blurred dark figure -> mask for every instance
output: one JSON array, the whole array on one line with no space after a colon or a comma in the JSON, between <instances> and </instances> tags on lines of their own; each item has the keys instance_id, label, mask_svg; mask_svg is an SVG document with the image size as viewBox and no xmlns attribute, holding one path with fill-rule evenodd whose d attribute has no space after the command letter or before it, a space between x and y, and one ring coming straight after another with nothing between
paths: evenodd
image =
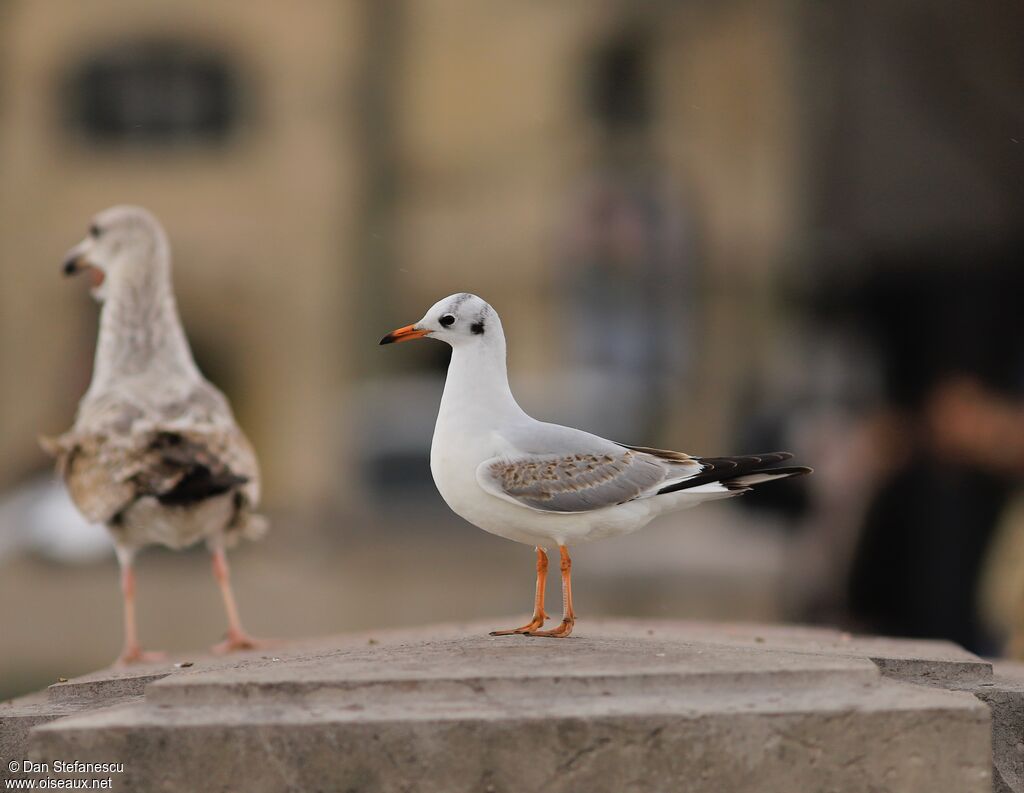
<instances>
[{"instance_id":1,"label":"blurred dark figure","mask_svg":"<svg viewBox=\"0 0 1024 793\"><path fill-rule=\"evenodd\" d=\"M995 653L999 644L982 623L978 607L978 587L985 555L1014 486L1024 478L1024 317L1019 304L1024 291L1024 272L1019 265L1022 249L1015 247L990 256L958 255L955 249L907 260L877 262L852 308L876 346L883 368L888 407L878 421L878 485L867 507L849 578L849 609L858 626L868 631L905 636L950 639L978 653Z\"/></svg>"},{"instance_id":2,"label":"blurred dark figure","mask_svg":"<svg viewBox=\"0 0 1024 793\"><path fill-rule=\"evenodd\" d=\"M607 432L625 437L653 438L664 425L671 400L691 356L692 335L683 328L692 313L688 224L684 220L684 211L649 132L651 119L649 39L642 31L628 29L597 49L586 66L584 96L596 143L590 171L582 176L580 188L571 201L562 243L560 281L572 322L567 323L573 359L603 381L601 388L589 390L600 395L600 404L581 407L594 411L593 421ZM644 423L632 427L632 417Z\"/></svg>"}]
</instances>

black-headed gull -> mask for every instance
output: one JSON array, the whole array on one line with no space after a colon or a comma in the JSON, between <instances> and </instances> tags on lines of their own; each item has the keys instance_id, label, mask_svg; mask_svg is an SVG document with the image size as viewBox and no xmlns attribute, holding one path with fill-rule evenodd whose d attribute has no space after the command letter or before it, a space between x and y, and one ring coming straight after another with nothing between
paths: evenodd
<instances>
[{"instance_id":1,"label":"black-headed gull","mask_svg":"<svg viewBox=\"0 0 1024 793\"><path fill-rule=\"evenodd\" d=\"M93 296L102 304L93 374L89 389L80 402L73 429L43 445L57 457L58 468L78 509L89 521L106 524L112 536L120 564L124 609L124 642L119 664L159 659L160 654L142 652L136 633L134 555L144 546L158 543L178 550L205 539L212 555L213 570L221 588L229 625L225 641L213 648L219 652L256 646L241 626L224 549L240 536L257 538L266 528L265 520L252 512L259 500L259 471L254 451L235 421L225 396L198 371L179 318L172 288L169 244L160 223L149 212L138 207L116 206L95 215L86 238L68 252L63 268L67 276L86 271L91 278Z\"/></svg>"},{"instance_id":2,"label":"black-headed gull","mask_svg":"<svg viewBox=\"0 0 1024 793\"><path fill-rule=\"evenodd\" d=\"M506 364L506 340L496 311L479 297L464 292L443 299L430 308L421 320L384 336L381 345L431 336L449 344L453 350L432 442L430 466L438 491L454 512L485 531L536 547L537 573L534 613L529 623L513 630L494 631L492 635L570 636L575 620L571 590L569 545L635 532L657 516L708 501L738 495L761 483L811 472L807 467L769 467L792 457L786 452L737 457L700 458L677 452L620 444L574 428L536 421L519 407L509 388ZM557 628L545 632L544 589L548 563L547 549L557 545L561 557L563 620Z\"/></svg>"}]
</instances>

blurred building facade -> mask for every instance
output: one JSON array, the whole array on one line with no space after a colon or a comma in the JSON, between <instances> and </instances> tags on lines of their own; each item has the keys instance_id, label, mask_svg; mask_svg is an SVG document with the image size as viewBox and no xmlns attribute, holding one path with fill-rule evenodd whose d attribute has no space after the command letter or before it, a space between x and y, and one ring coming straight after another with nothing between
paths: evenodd
<instances>
[{"instance_id":1,"label":"blurred building facade","mask_svg":"<svg viewBox=\"0 0 1024 793\"><path fill-rule=\"evenodd\" d=\"M694 299L674 304L687 322L671 330L689 350L658 398L671 407L635 441L713 449L728 443L736 396L759 382L778 387L770 371L792 314L782 303L784 279L863 261L869 251L927 237L938 228L992 235L1020 225L1020 146L1001 130L1014 117L1018 17L1008 8L976 13L970 7L748 0L634 3L606 0L545 3L367 1L90 3L8 1L0 11L0 439L0 485L45 465L34 436L66 427L89 372L95 311L79 287L56 278L61 253L79 238L91 213L112 203L135 202L151 207L169 227L181 310L201 364L228 392L263 457L269 500L284 509L359 496L347 473L361 452L352 436L352 384L432 365L434 353L381 357L373 347L381 332L415 319L435 300L453 291L475 291L496 303L514 337L509 351L515 371L540 378L564 374L579 314L566 310L565 241L580 190L610 172L669 189L660 211L680 216L649 224L649 239L680 235L678 262L690 274L662 291L691 292ZM960 126L943 86L962 80L974 111ZM920 69L949 36L958 37L957 56L942 73Z\"/></svg>"},{"instance_id":2,"label":"blurred building facade","mask_svg":"<svg viewBox=\"0 0 1024 793\"><path fill-rule=\"evenodd\" d=\"M9 484L43 463L34 436L66 427L88 378L95 313L79 287L60 282L55 265L94 211L120 201L145 204L162 217L171 235L180 305L200 362L231 397L264 458L269 497L280 506L294 506L335 496L353 452L345 442L346 386L355 375L400 365L371 359L374 336L452 291L473 290L495 301L513 330L512 365L529 372L558 371L564 364L567 315L559 310L558 246L572 192L603 164L610 147L683 187L699 238L701 292L693 388L676 382L673 398L702 414L699 423L674 410L662 438L702 446L721 437L727 416L719 399L756 355L754 328L769 320L764 294L794 224L792 30L785 6L746 2L715 4L584 2L550 4L353 2L250 3L38 4L14 0L0 13L0 264L4 272L0 321L1 482ZM643 123L609 123L587 95L642 93ZM621 90L615 58L624 59L632 75Z\"/></svg>"},{"instance_id":3,"label":"blurred building facade","mask_svg":"<svg viewBox=\"0 0 1024 793\"><path fill-rule=\"evenodd\" d=\"M376 340L452 291L475 291L496 305L509 332L513 388L528 411L622 440L715 454L790 447L817 472L800 480L807 492L765 492L787 520L713 506L652 528L646 537L592 548L579 598L610 614L825 621L870 630L945 636L993 650L975 601L984 558L1024 547L1023 511L1006 508L1024 472L1024 377L1017 300L1024 210L1024 13L1013 0L985 4L784 0L429 0L153 0L147 3L7 0L0 4L0 493L51 467L35 437L66 429L90 375L97 314L84 286L58 276L63 253L84 234L91 213L118 202L146 204L165 222L172 242L179 307L202 369L227 392L263 463L266 499L279 529L235 567L268 632L312 633L514 610L523 594L498 579L514 553L450 515L434 491L425 461L446 359L442 345L426 343L382 352ZM110 571L81 567L39 586L42 606L3 612L7 669L21 669L26 691L67 672L68 645L83 649L79 672L105 661L118 625L83 618L65 604L115 596ZM182 648L219 628L219 613L197 627L207 575L185 559L155 553L148 606ZM1024 581L1007 560L982 579L993 613L1024 649ZM13 603L52 570L0 535L1 594ZM44 484L19 488L17 502L36 499ZM957 438L935 438L931 425L948 426Z\"/></svg>"}]
</instances>

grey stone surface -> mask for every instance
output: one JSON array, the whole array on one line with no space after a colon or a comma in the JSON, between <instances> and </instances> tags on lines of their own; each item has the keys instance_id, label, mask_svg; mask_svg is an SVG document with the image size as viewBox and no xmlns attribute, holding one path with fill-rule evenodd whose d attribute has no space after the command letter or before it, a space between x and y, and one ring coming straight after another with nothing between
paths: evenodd
<instances>
[{"instance_id":1,"label":"grey stone surface","mask_svg":"<svg viewBox=\"0 0 1024 793\"><path fill-rule=\"evenodd\" d=\"M996 762L996 784L1014 785L1021 773L1011 754L1017 732L1001 723L1020 707L1009 672L993 675L991 665L949 644L856 638L828 630L772 626L620 621L588 622L570 640L486 636L488 625L447 626L327 639L228 659L195 657L191 667L153 666L116 674L102 673L52 686L47 700L13 706L68 710L22 735L19 751L36 760L120 761L126 771L113 777L115 790L204 791L550 791L992 791L993 745L1005 756ZM0 715L0 741L8 727Z\"/></svg>"},{"instance_id":2,"label":"grey stone surface","mask_svg":"<svg viewBox=\"0 0 1024 793\"><path fill-rule=\"evenodd\" d=\"M80 709L72 706L55 706L50 703L46 693L42 692L0 704L0 760L4 761L5 768L0 770L0 779L5 778L7 761L24 757L26 753L31 729L52 720L70 715Z\"/></svg>"},{"instance_id":3,"label":"grey stone surface","mask_svg":"<svg viewBox=\"0 0 1024 793\"><path fill-rule=\"evenodd\" d=\"M993 679L966 684L963 689L971 691L989 707L992 716L993 772L995 793L1021 793L1024 789L1024 663L997 662Z\"/></svg>"}]
</instances>

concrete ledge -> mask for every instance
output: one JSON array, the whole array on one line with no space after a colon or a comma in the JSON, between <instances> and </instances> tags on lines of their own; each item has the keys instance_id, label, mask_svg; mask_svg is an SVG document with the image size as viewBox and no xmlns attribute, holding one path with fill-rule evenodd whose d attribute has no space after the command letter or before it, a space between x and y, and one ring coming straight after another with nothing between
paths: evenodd
<instances>
[{"instance_id":1,"label":"concrete ledge","mask_svg":"<svg viewBox=\"0 0 1024 793\"><path fill-rule=\"evenodd\" d=\"M855 638L819 629L668 622L589 621L570 641L486 636L488 625L451 626L340 637L226 659L196 657L187 669L164 665L117 673L101 673L51 687L48 698L0 708L0 747L37 760L122 761L126 771L114 777L114 790L198 790L565 791L675 790L992 791L993 734L996 748L996 790L1015 790L1024 757L1014 759L1024 723L1016 723L1024 698L1014 667L993 675L992 665L946 643ZM40 719L27 729L30 707Z\"/></svg>"},{"instance_id":2,"label":"concrete ledge","mask_svg":"<svg viewBox=\"0 0 1024 793\"><path fill-rule=\"evenodd\" d=\"M1021 793L1024 789L1024 663L1000 662L995 665L995 674L991 680L965 686L990 708L993 726L992 740L993 744L994 785L995 793Z\"/></svg>"}]
</instances>

